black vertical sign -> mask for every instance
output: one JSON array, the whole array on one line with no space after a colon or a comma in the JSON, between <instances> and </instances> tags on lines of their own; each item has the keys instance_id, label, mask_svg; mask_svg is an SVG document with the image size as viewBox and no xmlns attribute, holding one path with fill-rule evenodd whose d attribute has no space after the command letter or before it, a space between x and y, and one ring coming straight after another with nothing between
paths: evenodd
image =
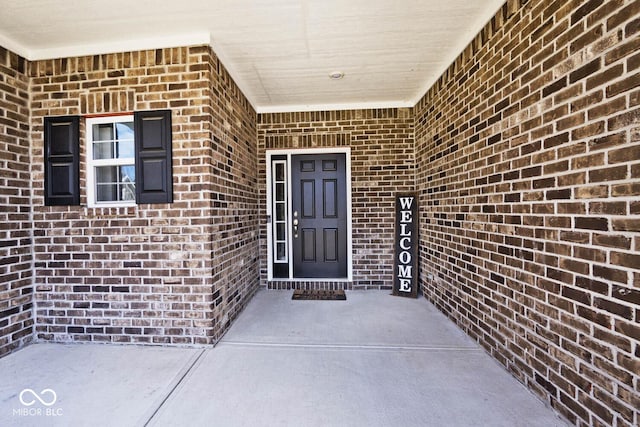
<instances>
[{"instance_id":1,"label":"black vertical sign","mask_svg":"<svg viewBox=\"0 0 640 427\"><path fill-rule=\"evenodd\" d=\"M415 194L398 194L396 197L396 209L394 253L394 274L393 295L417 298L418 276L418 199Z\"/></svg>"}]
</instances>

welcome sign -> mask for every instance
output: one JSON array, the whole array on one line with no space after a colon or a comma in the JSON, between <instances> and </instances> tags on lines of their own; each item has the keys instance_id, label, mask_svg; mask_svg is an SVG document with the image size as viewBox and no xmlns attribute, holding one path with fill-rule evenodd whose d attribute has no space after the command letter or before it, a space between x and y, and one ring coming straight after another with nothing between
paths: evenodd
<instances>
[{"instance_id":1,"label":"welcome sign","mask_svg":"<svg viewBox=\"0 0 640 427\"><path fill-rule=\"evenodd\" d=\"M397 296L403 296L417 298L418 274L418 202L416 194L398 194L396 197L396 204L394 270L394 277L393 294Z\"/></svg>"}]
</instances>

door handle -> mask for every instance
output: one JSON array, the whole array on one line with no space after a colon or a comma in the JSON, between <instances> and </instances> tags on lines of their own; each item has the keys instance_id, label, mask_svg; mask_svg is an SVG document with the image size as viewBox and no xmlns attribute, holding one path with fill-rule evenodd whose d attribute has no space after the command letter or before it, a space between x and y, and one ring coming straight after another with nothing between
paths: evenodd
<instances>
[{"instance_id":1,"label":"door handle","mask_svg":"<svg viewBox=\"0 0 640 427\"><path fill-rule=\"evenodd\" d=\"M298 226L299 222L297 218L298 217L298 213L296 210L293 214L294 218L293 223L292 221L293 227L294 238L298 238Z\"/></svg>"}]
</instances>

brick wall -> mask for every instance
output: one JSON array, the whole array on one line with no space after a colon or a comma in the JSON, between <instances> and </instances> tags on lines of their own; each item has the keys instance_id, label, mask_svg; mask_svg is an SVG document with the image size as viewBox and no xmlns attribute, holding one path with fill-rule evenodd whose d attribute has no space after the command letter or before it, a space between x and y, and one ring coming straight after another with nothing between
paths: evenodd
<instances>
[{"instance_id":1,"label":"brick wall","mask_svg":"<svg viewBox=\"0 0 640 427\"><path fill-rule=\"evenodd\" d=\"M207 344L216 341L257 286L257 206L255 152L256 114L209 47L187 47L31 62L32 163L37 321L37 336L41 339L176 344ZM153 109L172 109L174 203L123 208L87 208L86 201L84 121L81 121L81 207L45 207L43 197L43 120L45 116L119 113Z\"/></svg>"},{"instance_id":2,"label":"brick wall","mask_svg":"<svg viewBox=\"0 0 640 427\"><path fill-rule=\"evenodd\" d=\"M27 64L24 59L0 47L0 357L30 341L33 337L32 270L30 208L31 189L29 171L29 135L28 131L29 109L28 78L26 74Z\"/></svg>"},{"instance_id":3,"label":"brick wall","mask_svg":"<svg viewBox=\"0 0 640 427\"><path fill-rule=\"evenodd\" d=\"M640 104L640 2L616 0L564 1L510 0L415 107L416 129L417 184L421 197L421 284L425 295L530 388L577 425L640 425Z\"/></svg>"},{"instance_id":4,"label":"brick wall","mask_svg":"<svg viewBox=\"0 0 640 427\"><path fill-rule=\"evenodd\" d=\"M412 191L414 187L413 118L411 109L380 109L376 110L362 110L260 114L258 120L258 173L261 216L260 239L260 268L261 284L274 288L304 287L309 288L390 288L392 284L394 216L396 192ZM277 281L267 284L266 207L266 149L296 149L317 147L351 147L353 263L353 283L331 282L302 282L294 283Z\"/></svg>"},{"instance_id":5,"label":"brick wall","mask_svg":"<svg viewBox=\"0 0 640 427\"><path fill-rule=\"evenodd\" d=\"M419 189L421 206L421 285L425 295L481 344L512 373L576 425L640 425L640 255L640 2L627 0L554 1L509 0L415 108L256 115L208 46L27 62L0 49L0 183L0 223L0 356L30 339L32 330L29 201L32 197L38 337L42 339L191 344L214 343L250 297L258 282L273 287L294 287L286 282L266 283L266 149L351 146L353 206L353 283L300 283L295 286L386 288L391 287L394 194ZM49 115L111 113L169 107L173 113L175 204L113 209L88 209L84 192L81 207L44 207L42 189L42 119Z\"/></svg>"},{"instance_id":6,"label":"brick wall","mask_svg":"<svg viewBox=\"0 0 640 427\"><path fill-rule=\"evenodd\" d=\"M212 215L213 226L211 236L213 247L213 280L216 285L214 292L214 319L217 326L215 334L216 339L220 338L259 286L259 212L257 182L257 114L222 65L211 51L213 83L212 104L213 152L210 169L211 173L213 210Z\"/></svg>"}]
</instances>

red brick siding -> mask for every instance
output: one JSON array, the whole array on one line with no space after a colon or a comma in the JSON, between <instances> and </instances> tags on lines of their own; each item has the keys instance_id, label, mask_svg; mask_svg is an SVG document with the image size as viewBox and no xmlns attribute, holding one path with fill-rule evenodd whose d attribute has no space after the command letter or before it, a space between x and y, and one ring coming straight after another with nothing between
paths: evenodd
<instances>
[{"instance_id":1,"label":"red brick siding","mask_svg":"<svg viewBox=\"0 0 640 427\"><path fill-rule=\"evenodd\" d=\"M208 344L217 340L257 286L257 194L255 190L255 112L237 88L209 47L188 47L31 62L32 162L37 318L37 334L40 339L185 344ZM81 207L45 207L43 201L43 120L45 116L119 113L153 109L171 109L173 124L173 166L174 204L140 205L129 208L86 208L84 120L81 125Z\"/></svg>"},{"instance_id":2,"label":"red brick siding","mask_svg":"<svg viewBox=\"0 0 640 427\"><path fill-rule=\"evenodd\" d=\"M258 151L260 208L262 213L266 213L266 150L326 147L351 147L353 276L353 283L333 282L301 282L295 283L275 281L268 286L275 288L286 288L297 287L327 289L357 288L368 289L390 288L392 284L394 215L395 193L411 191L414 187L413 120L411 109L380 109L376 110L362 110L260 114L258 120ZM261 285L267 285L267 267L266 218L263 214L261 218L260 237L260 263Z\"/></svg>"},{"instance_id":3,"label":"red brick siding","mask_svg":"<svg viewBox=\"0 0 640 427\"><path fill-rule=\"evenodd\" d=\"M421 196L421 283L424 294L529 387L577 425L605 425L628 426L640 424L640 199L640 66L639 55L640 3L636 1L540 1L510 0L415 107L416 129L417 186Z\"/></svg>"},{"instance_id":4,"label":"red brick siding","mask_svg":"<svg viewBox=\"0 0 640 427\"><path fill-rule=\"evenodd\" d=\"M32 244L32 234L30 218L30 206L31 190L29 170L29 81L26 74L27 62L22 58L0 47L0 357L18 348L31 341L33 337L33 277L31 248Z\"/></svg>"}]
</instances>

